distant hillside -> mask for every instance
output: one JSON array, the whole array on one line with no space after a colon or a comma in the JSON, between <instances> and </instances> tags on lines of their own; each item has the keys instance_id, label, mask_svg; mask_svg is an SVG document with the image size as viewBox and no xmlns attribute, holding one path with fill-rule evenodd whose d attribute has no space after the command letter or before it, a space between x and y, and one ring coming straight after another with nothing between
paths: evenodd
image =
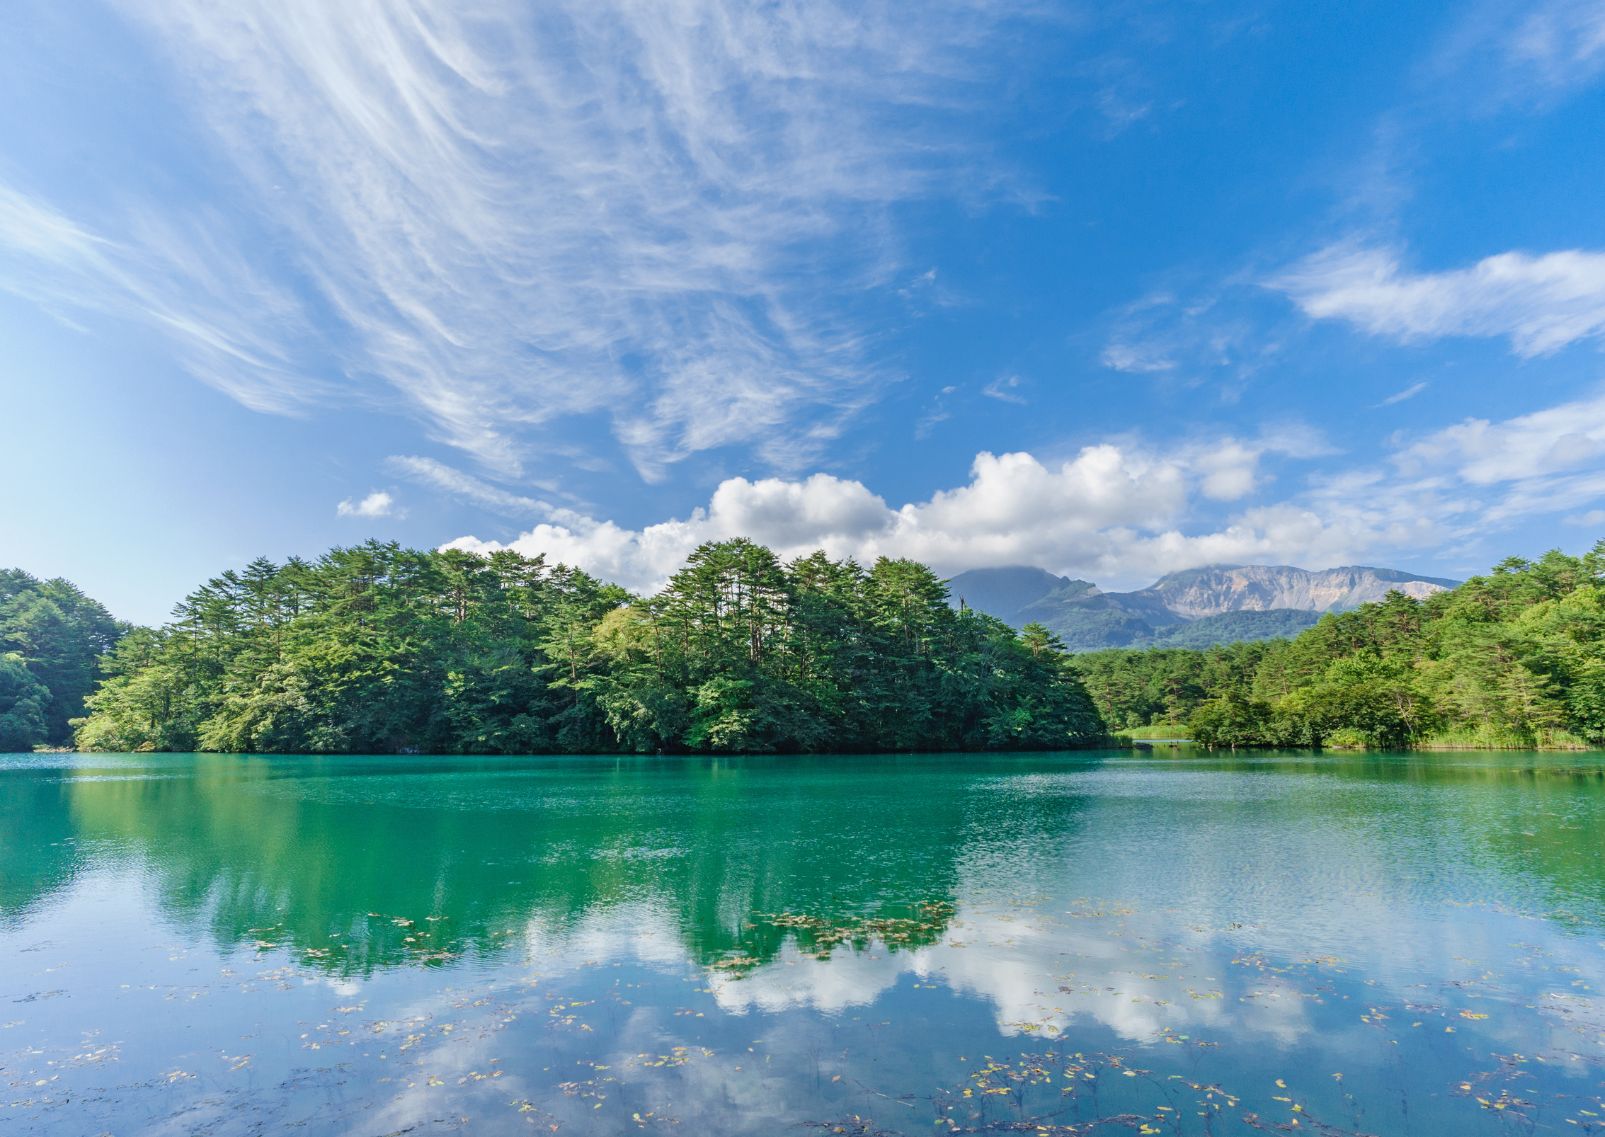
<instances>
[{"instance_id":1,"label":"distant hillside","mask_svg":"<svg viewBox=\"0 0 1605 1137\"><path fill-rule=\"evenodd\" d=\"M950 590L955 607L965 606L990 614L1019 611L1050 596L1061 595L1068 597L1097 591L1096 587L1088 582L1055 575L1041 568L1018 566L983 570L962 574L951 581Z\"/></svg>"},{"instance_id":2,"label":"distant hillside","mask_svg":"<svg viewBox=\"0 0 1605 1137\"><path fill-rule=\"evenodd\" d=\"M1291 636L1314 624L1322 613L1349 610L1397 591L1418 598L1455 586L1458 582L1383 568L1352 566L1312 571L1291 566L1217 565L1168 574L1148 588L1128 593L1105 593L1091 583L1024 566L973 570L955 576L949 584L955 606L961 602L1019 627L1034 621L1048 626L1075 652L1129 646L1207 647L1213 644Z\"/></svg>"},{"instance_id":3,"label":"distant hillside","mask_svg":"<svg viewBox=\"0 0 1605 1137\"><path fill-rule=\"evenodd\" d=\"M1219 644L1293 637L1317 623L1322 613L1288 608L1234 611L1199 618L1165 629L1152 642L1151 646L1202 649Z\"/></svg>"}]
</instances>

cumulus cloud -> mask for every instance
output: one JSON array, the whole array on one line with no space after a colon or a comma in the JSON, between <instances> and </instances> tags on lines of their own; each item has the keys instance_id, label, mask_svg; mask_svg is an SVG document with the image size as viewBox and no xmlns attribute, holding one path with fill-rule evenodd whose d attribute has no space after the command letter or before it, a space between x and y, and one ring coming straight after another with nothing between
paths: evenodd
<instances>
[{"instance_id":1,"label":"cumulus cloud","mask_svg":"<svg viewBox=\"0 0 1605 1137\"><path fill-rule=\"evenodd\" d=\"M706 541L747 536L789 557L822 548L833 556L869 561L878 556L912 557L951 572L987 565L1028 563L1119 578L1157 566L1164 570L1215 561L1315 552L1321 556L1354 546L1358 534L1332 525L1307 510L1251 510L1229 527L1204 536L1186 536L1179 528L1196 496L1225 502L1240 499L1262 483L1261 461L1269 454L1311 456L1328 452L1318 435L1307 429L1289 429L1252 439L1222 439L1160 451L1131 442L1090 445L1069 459L1051 463L1025 452L976 455L966 484L937 492L924 501L892 506L860 482L820 473L802 480L730 478L719 485L707 504L686 516L633 529L571 512L550 518L508 544L463 537L450 546L484 552L504 547L580 565L604 577L647 592L658 588L696 546Z\"/></svg>"},{"instance_id":2,"label":"cumulus cloud","mask_svg":"<svg viewBox=\"0 0 1605 1137\"><path fill-rule=\"evenodd\" d=\"M359 500L347 498L338 503L336 511L339 517L374 519L398 515L396 506L391 494L384 491L374 491Z\"/></svg>"},{"instance_id":3,"label":"cumulus cloud","mask_svg":"<svg viewBox=\"0 0 1605 1137\"><path fill-rule=\"evenodd\" d=\"M1228 436L1160 448L1130 438L1087 446L1068 460L1048 461L1027 452L977 454L966 482L914 502L892 505L859 481L819 473L801 480L730 478L688 516L632 528L570 510L548 510L543 521L509 543L459 537L450 546L484 552L506 547L574 564L639 591L655 591L701 542L747 536L789 557L821 548L834 557L910 557L950 573L976 567L1030 564L1120 587L1138 587L1159 574L1212 563L1291 563L1318 568L1482 540L1508 523L1540 516L1587 518L1605 498L1605 394L1500 421L1474 419L1420 435L1397 438L1381 460L1313 472L1278 495L1269 456L1288 461L1335 455L1320 433L1296 423L1246 438Z\"/></svg>"},{"instance_id":4,"label":"cumulus cloud","mask_svg":"<svg viewBox=\"0 0 1605 1137\"><path fill-rule=\"evenodd\" d=\"M1307 315L1319 319L1343 319L1369 333L1414 342L1450 336L1507 337L1517 354L1528 357L1551 353L1572 343L1605 334L1605 252L1571 250L1537 255L1511 251L1486 258L1469 267L1424 274L1407 271L1395 250L1355 245L1337 245L1315 254L1268 283L1289 296Z\"/></svg>"},{"instance_id":5,"label":"cumulus cloud","mask_svg":"<svg viewBox=\"0 0 1605 1137\"><path fill-rule=\"evenodd\" d=\"M876 358L874 296L901 308L894 206L936 193L990 193L965 174L987 142L974 117L986 103L964 93L1009 65L1003 33L1028 5L936 0L912 20L892 2L747 5L728 0L570 0L533 4L290 0L127 0L121 6L175 67L179 96L202 116L245 206L289 264L278 266L316 301L315 328L344 377L411 410L440 442L459 448L496 476L519 477L536 441L566 416L599 415L641 473L653 479L690 453L737 445L784 469L808 463L891 376Z\"/></svg>"},{"instance_id":6,"label":"cumulus cloud","mask_svg":"<svg viewBox=\"0 0 1605 1137\"><path fill-rule=\"evenodd\" d=\"M1605 394L1556 406L1498 422L1473 418L1427 435L1409 444L1398 456L1399 464L1411 472L1448 466L1462 481L1479 486L1553 476L1600 464L1605 455Z\"/></svg>"}]
</instances>

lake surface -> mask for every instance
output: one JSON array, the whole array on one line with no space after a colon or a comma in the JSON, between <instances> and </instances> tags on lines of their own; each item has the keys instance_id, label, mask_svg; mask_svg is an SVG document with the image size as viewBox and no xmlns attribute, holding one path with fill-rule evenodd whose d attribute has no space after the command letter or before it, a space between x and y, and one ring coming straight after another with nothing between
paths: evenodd
<instances>
[{"instance_id":1,"label":"lake surface","mask_svg":"<svg viewBox=\"0 0 1605 1137\"><path fill-rule=\"evenodd\" d=\"M1516 754L1179 756L1126 754L711 759L124 756L0 756L0 1132L22 1134L779 1134L1605 1134L1605 756Z\"/></svg>"}]
</instances>

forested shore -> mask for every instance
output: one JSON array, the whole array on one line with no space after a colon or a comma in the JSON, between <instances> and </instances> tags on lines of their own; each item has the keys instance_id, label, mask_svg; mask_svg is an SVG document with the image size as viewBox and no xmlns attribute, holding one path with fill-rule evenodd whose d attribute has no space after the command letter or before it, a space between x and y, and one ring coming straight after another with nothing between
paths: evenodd
<instances>
[{"instance_id":1,"label":"forested shore","mask_svg":"<svg viewBox=\"0 0 1605 1137\"><path fill-rule=\"evenodd\" d=\"M263 559L215 578L185 598L164 628L122 625L67 581L40 581L16 569L0 573L0 751L72 744L83 750L369 753L778 752L1047 749L1094 745L1134 728L1178 728L1206 747L1571 748L1605 744L1605 542L1580 558L1553 551L1534 561L1510 559L1459 587L1418 601L1401 595L1334 615L1292 638L1195 650L1164 648L1073 654L1037 624L1020 630L951 602L945 582L922 564L883 558L867 568L818 553L787 563L747 540L702 546L659 594L643 598L568 567L504 552L418 551L376 542L279 564Z\"/></svg>"},{"instance_id":2,"label":"forested shore","mask_svg":"<svg viewBox=\"0 0 1605 1137\"><path fill-rule=\"evenodd\" d=\"M65 747L73 743L73 719L83 713L84 699L95 689L100 676L100 660L130 627L113 618L104 607L65 579L41 580L19 569L0 569L0 751L30 750L39 745Z\"/></svg>"},{"instance_id":3,"label":"forested shore","mask_svg":"<svg viewBox=\"0 0 1605 1137\"><path fill-rule=\"evenodd\" d=\"M769 752L1051 749L1101 742L1104 727L1080 680L1043 636L1017 632L990 616L950 608L945 583L922 564L882 558L868 569L818 553L786 564L752 541L735 540L701 546L660 593L643 599L570 568L504 551L486 557L454 550L423 552L377 542L333 551L315 561L257 562L214 579L181 602L169 626L128 634L104 662L106 676L76 734L80 749L350 753Z\"/></svg>"},{"instance_id":4,"label":"forested shore","mask_svg":"<svg viewBox=\"0 0 1605 1137\"><path fill-rule=\"evenodd\" d=\"M1534 561L1512 558L1455 588L1417 601L1394 592L1386 600L1325 617L1314 627L1291 639L1232 644L1203 651L1167 649L1106 651L1075 656L1074 662L1110 730L1166 724L1188 727L1195 742L1206 747L1581 748L1605 743L1605 541L1580 558L1552 551Z\"/></svg>"}]
</instances>

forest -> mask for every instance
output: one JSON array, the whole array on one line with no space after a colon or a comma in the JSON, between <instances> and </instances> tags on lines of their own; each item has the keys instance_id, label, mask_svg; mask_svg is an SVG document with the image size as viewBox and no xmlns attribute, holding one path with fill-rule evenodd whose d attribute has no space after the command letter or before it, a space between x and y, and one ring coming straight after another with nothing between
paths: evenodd
<instances>
[{"instance_id":1,"label":"forest","mask_svg":"<svg viewBox=\"0 0 1605 1137\"><path fill-rule=\"evenodd\" d=\"M748 540L704 544L656 596L640 598L567 567L505 551L485 557L455 550L420 552L381 542L336 549L315 561L258 562L215 578L183 600L164 629L131 631L103 661L105 677L76 733L80 749L253 752L431 753L904 751L1062 748L1101 741L1104 727L1079 678L1045 634L1016 632L991 616L951 608L945 583L922 564L882 558L869 568L815 554L787 563Z\"/></svg>"},{"instance_id":2,"label":"forest","mask_svg":"<svg viewBox=\"0 0 1605 1137\"><path fill-rule=\"evenodd\" d=\"M1157 726L1184 728L1204 747L1578 747L1605 743L1605 541L1585 555L1509 559L1459 587L1418 601L1401 595L1332 615L1294 637L1193 650L1173 647L1072 654L1040 624L1020 630L951 602L945 581L919 563L882 558L869 567L817 553L787 563L749 540L704 544L658 594L641 598L574 569L510 552L417 551L379 542L334 550L316 560L258 561L210 580L179 603L170 624L156 629L125 626L68 582L0 571L0 751L71 745L87 750L382 753L779 752L1046 749L1098 744L1111 732Z\"/></svg>"},{"instance_id":3,"label":"forest","mask_svg":"<svg viewBox=\"0 0 1605 1137\"><path fill-rule=\"evenodd\" d=\"M65 579L42 581L18 569L0 569L0 752L31 749L36 745L65 746L72 741L71 720L83 714L84 699L96 688L99 658L113 647L128 628Z\"/></svg>"},{"instance_id":4,"label":"forest","mask_svg":"<svg viewBox=\"0 0 1605 1137\"><path fill-rule=\"evenodd\" d=\"M1417 602L1395 592L1388 599L1322 618L1314 627L1290 639L1231 644L1203 651L1168 649L1103 651L1072 659L1110 730L1161 724L1185 726L1201 746L1570 748L1605 743L1605 541L1580 558L1552 551L1535 560L1508 558L1489 573Z\"/></svg>"}]
</instances>

